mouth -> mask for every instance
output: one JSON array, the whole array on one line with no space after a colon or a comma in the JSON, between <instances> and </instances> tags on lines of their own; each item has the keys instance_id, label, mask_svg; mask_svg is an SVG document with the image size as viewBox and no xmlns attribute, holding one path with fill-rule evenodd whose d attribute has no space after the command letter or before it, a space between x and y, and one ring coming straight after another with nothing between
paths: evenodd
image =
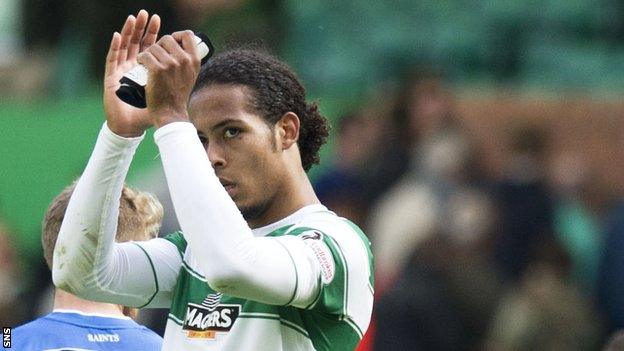
<instances>
[{"instance_id":1,"label":"mouth","mask_svg":"<svg viewBox=\"0 0 624 351\"><path fill-rule=\"evenodd\" d=\"M224 187L227 192L230 196L232 196L234 191L235 185L228 185Z\"/></svg>"},{"instance_id":2,"label":"mouth","mask_svg":"<svg viewBox=\"0 0 624 351\"><path fill-rule=\"evenodd\" d=\"M235 184L227 180L220 178L219 179L219 180L222 185L229 195L232 196L233 191L236 186Z\"/></svg>"}]
</instances>

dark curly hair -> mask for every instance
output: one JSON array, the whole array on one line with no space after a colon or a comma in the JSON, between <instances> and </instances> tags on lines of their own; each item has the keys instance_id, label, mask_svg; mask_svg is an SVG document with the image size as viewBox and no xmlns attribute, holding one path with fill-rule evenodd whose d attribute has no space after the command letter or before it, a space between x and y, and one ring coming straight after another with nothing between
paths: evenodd
<instances>
[{"instance_id":1,"label":"dark curly hair","mask_svg":"<svg viewBox=\"0 0 624 351\"><path fill-rule=\"evenodd\" d=\"M293 71L285 64L266 52L257 50L239 48L223 52L210 59L202 68L193 90L194 93L211 84L238 84L248 86L253 92L250 101L254 109L265 118L268 124L273 127L286 112L293 112L301 119L298 143L303 169L307 171L320 161L319 152L320 147L326 142L329 131L327 119L320 114L316 103L308 103L305 98L306 93L304 88Z\"/></svg>"}]
</instances>

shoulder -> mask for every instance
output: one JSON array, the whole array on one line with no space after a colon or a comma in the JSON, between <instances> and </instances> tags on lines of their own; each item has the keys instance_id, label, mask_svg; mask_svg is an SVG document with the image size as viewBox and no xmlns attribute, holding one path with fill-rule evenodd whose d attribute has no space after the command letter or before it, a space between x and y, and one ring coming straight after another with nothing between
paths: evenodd
<instances>
[{"instance_id":1,"label":"shoulder","mask_svg":"<svg viewBox=\"0 0 624 351\"><path fill-rule=\"evenodd\" d=\"M44 316L23 325L19 326L12 330L12 335L13 345L17 349L34 349L52 347L69 338L73 335L78 327L70 324L61 323L53 319L47 318Z\"/></svg>"},{"instance_id":2,"label":"shoulder","mask_svg":"<svg viewBox=\"0 0 624 351\"><path fill-rule=\"evenodd\" d=\"M29 322L13 329L11 333L13 341L13 343L22 347L26 345L31 344L34 337L39 338L43 332L44 335L50 329L45 321L41 318Z\"/></svg>"},{"instance_id":3,"label":"shoulder","mask_svg":"<svg viewBox=\"0 0 624 351\"><path fill-rule=\"evenodd\" d=\"M141 334L145 339L149 340L153 340L162 342L162 337L147 327L145 326L132 321L132 323L134 323L136 329L139 329Z\"/></svg>"},{"instance_id":4,"label":"shoulder","mask_svg":"<svg viewBox=\"0 0 624 351\"><path fill-rule=\"evenodd\" d=\"M163 341L162 337L153 331L146 327L142 325L133 322L134 324L134 328L125 330L124 332L133 345L135 345L141 349L150 350L160 350Z\"/></svg>"},{"instance_id":5,"label":"shoulder","mask_svg":"<svg viewBox=\"0 0 624 351\"><path fill-rule=\"evenodd\" d=\"M314 230L319 231L326 235L328 235L335 239L362 240L360 233L363 234L359 227L348 219L341 217L330 211L326 210L313 213L308 215L289 228L285 234L290 235L297 235L308 230Z\"/></svg>"},{"instance_id":6,"label":"shoulder","mask_svg":"<svg viewBox=\"0 0 624 351\"><path fill-rule=\"evenodd\" d=\"M373 256L369 240L359 227L350 221L328 211L315 213L307 217L288 230L287 235L295 235L302 239L312 250L314 256L318 260L321 285L321 291L315 302L305 308L319 312L337 315L356 331L357 335L361 338L370 321L374 293Z\"/></svg>"},{"instance_id":7,"label":"shoulder","mask_svg":"<svg viewBox=\"0 0 624 351\"><path fill-rule=\"evenodd\" d=\"M312 247L319 259L330 253L336 266L341 268L349 274L353 283L359 282L363 284L367 282L372 283L373 256L370 241L360 228L352 222L329 211L322 211L310 215L289 229L285 234L299 237Z\"/></svg>"},{"instance_id":8,"label":"shoulder","mask_svg":"<svg viewBox=\"0 0 624 351\"><path fill-rule=\"evenodd\" d=\"M299 236L305 240L321 240L337 246L341 251L368 256L370 249L370 242L364 232L355 224L346 218L340 217L330 211L324 211L311 214L289 229L285 234Z\"/></svg>"},{"instance_id":9,"label":"shoulder","mask_svg":"<svg viewBox=\"0 0 624 351\"><path fill-rule=\"evenodd\" d=\"M52 319L47 318L47 316L43 316L39 318L27 323L17 327L12 330L12 337L23 336L27 336L33 334L41 335L44 334L55 333L54 330L64 327L64 324L58 322Z\"/></svg>"}]
</instances>

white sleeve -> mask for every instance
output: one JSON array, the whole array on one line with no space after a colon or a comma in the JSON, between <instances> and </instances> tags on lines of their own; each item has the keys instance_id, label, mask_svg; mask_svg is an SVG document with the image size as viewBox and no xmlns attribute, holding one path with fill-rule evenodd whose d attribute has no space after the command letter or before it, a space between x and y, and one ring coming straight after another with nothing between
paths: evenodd
<instances>
[{"instance_id":1,"label":"white sleeve","mask_svg":"<svg viewBox=\"0 0 624 351\"><path fill-rule=\"evenodd\" d=\"M155 284L155 291L148 301L141 307L159 308L170 308L177 280L182 264L182 257L175 245L169 241L161 238L151 240L131 243L141 248L145 254L144 256L147 258L152 269L152 274L146 274L136 279L143 280L144 284L153 276Z\"/></svg>"},{"instance_id":2,"label":"white sleeve","mask_svg":"<svg viewBox=\"0 0 624 351\"><path fill-rule=\"evenodd\" d=\"M291 304L296 301L312 301L319 292L319 269L313 260L306 259L311 256L310 250L303 242L299 243L287 238L255 238L240 212L219 181L199 140L194 126L186 122L174 122L160 128L155 134L174 207L181 227L192 253L203 272L210 287L225 294L271 304Z\"/></svg>"},{"instance_id":3,"label":"white sleeve","mask_svg":"<svg viewBox=\"0 0 624 351\"><path fill-rule=\"evenodd\" d=\"M140 246L133 243L116 244L114 240L116 232L120 198L124 180L134 153L143 136L136 138L125 138L115 135L105 124L100 131L93 153L83 174L76 185L68 206L55 247L53 261L53 280L56 286L86 299L121 304L128 306L142 306L153 301L163 305L165 299L156 296L157 292L166 297L166 289L172 290L175 283L156 276L156 268L169 265L173 267L177 264L179 269L181 262L175 245L166 241L157 243L159 248ZM167 277L169 273L163 272L162 276ZM168 262L163 264L161 260Z\"/></svg>"}]
</instances>

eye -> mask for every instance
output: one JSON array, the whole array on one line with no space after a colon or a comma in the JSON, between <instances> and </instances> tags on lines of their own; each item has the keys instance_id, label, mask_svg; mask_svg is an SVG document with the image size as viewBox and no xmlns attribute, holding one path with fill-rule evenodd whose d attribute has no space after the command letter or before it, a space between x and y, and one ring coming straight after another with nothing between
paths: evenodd
<instances>
[{"instance_id":1,"label":"eye","mask_svg":"<svg viewBox=\"0 0 624 351\"><path fill-rule=\"evenodd\" d=\"M224 137L227 138L233 138L239 135L240 133L240 129L236 128L226 128L224 132Z\"/></svg>"}]
</instances>

